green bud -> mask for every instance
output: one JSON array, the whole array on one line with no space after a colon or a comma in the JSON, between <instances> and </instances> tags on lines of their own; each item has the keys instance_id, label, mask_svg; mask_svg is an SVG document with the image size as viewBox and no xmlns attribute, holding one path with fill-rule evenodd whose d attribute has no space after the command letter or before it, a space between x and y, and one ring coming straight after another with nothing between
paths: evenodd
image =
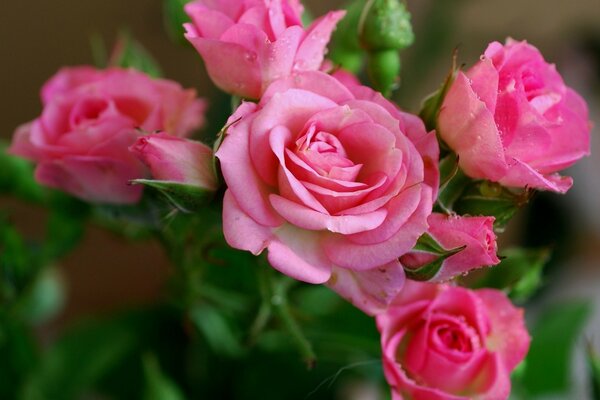
<instances>
[{"instance_id":1,"label":"green bud","mask_svg":"<svg viewBox=\"0 0 600 400\"><path fill-rule=\"evenodd\" d=\"M410 20L411 16L404 4L399 0L369 0L364 7L359 26L359 31L360 41L363 47L368 51L395 50L399 50L410 46L414 40L414 36Z\"/></svg>"},{"instance_id":2,"label":"green bud","mask_svg":"<svg viewBox=\"0 0 600 400\"><path fill-rule=\"evenodd\" d=\"M387 97L391 94L392 90L396 88L401 65L400 61L400 57L396 49L371 53L369 54L367 62L367 71L370 79L375 89L381 92Z\"/></svg>"}]
</instances>

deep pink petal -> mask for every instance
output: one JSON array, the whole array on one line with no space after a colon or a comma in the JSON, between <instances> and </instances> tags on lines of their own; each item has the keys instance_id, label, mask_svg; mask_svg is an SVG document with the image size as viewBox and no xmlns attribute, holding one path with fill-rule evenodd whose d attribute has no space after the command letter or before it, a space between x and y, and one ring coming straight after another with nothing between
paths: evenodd
<instances>
[{"instance_id":1,"label":"deep pink petal","mask_svg":"<svg viewBox=\"0 0 600 400\"><path fill-rule=\"evenodd\" d=\"M317 70L321 67L325 54L325 49L338 22L345 15L345 11L332 11L313 22L306 32L295 58L295 69L299 71L304 71Z\"/></svg>"}]
</instances>

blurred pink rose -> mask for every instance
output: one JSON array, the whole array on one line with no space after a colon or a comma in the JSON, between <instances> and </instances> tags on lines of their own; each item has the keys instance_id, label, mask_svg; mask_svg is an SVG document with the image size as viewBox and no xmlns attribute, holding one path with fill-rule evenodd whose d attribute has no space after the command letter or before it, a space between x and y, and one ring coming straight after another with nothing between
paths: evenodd
<instances>
[{"instance_id":1,"label":"blurred pink rose","mask_svg":"<svg viewBox=\"0 0 600 400\"><path fill-rule=\"evenodd\" d=\"M427 218L431 212L434 190L428 183L436 182L435 163L426 171L423 158L436 159L438 150L434 132L427 134L419 119L399 111L385 99L368 88L355 88L351 91L330 75L315 71L301 73L273 83L258 103L243 103L229 120L233 122L217 154L228 189L224 199L224 235L230 246L257 254L268 248L268 260L274 268L296 279L312 283L326 283L364 311L372 313L384 308L402 286L405 276L397 257L412 249L417 239L427 228Z\"/></svg>"},{"instance_id":2,"label":"blurred pink rose","mask_svg":"<svg viewBox=\"0 0 600 400\"><path fill-rule=\"evenodd\" d=\"M497 265L500 261L497 255L496 235L493 230L494 217L474 217L451 215L450 216L438 213L432 213L428 219L429 226L428 232L431 237L446 250L450 250L461 247L466 246L463 250L449 257L444 261L440 270L430 281L435 282L441 282L479 267ZM414 251L399 258L401 262L407 268L418 268L435 260L438 256L425 252Z\"/></svg>"},{"instance_id":3,"label":"blurred pink rose","mask_svg":"<svg viewBox=\"0 0 600 400\"><path fill-rule=\"evenodd\" d=\"M211 148L199 142L177 137L164 133L158 133L140 137L130 149L142 162L148 166L154 179L164 181L176 182L199 187L209 190L215 190L217 186L216 176L213 167L213 153Z\"/></svg>"},{"instance_id":4,"label":"blurred pink rose","mask_svg":"<svg viewBox=\"0 0 600 400\"><path fill-rule=\"evenodd\" d=\"M497 290L483 289L474 291L458 287L408 281L400 295L395 299L386 313L377 316L377 323L381 336L384 370L386 378L392 389L392 399L397 400L405 398L417 399L456 400L479 399L499 400L508 398L510 391L510 373L524 358L529 348L530 338L524 324L523 310L514 307L503 293Z\"/></svg>"},{"instance_id":5,"label":"blurred pink rose","mask_svg":"<svg viewBox=\"0 0 600 400\"><path fill-rule=\"evenodd\" d=\"M590 126L586 103L576 92L566 86L553 65L547 64L538 50L525 42L519 42L509 39L504 47L498 41L490 44L479 62L466 73L459 72L445 99L439 115L439 133L444 140L459 156L459 165L470 177L487 179L512 187L527 187L564 193L572 186L572 178L560 176L557 172L570 166L590 152Z\"/></svg>"},{"instance_id":6,"label":"blurred pink rose","mask_svg":"<svg viewBox=\"0 0 600 400\"><path fill-rule=\"evenodd\" d=\"M216 85L226 92L257 100L272 81L289 76L294 71L319 70L323 62L327 44L337 23L344 15L343 11L331 12L316 21L305 30L301 21L302 8L298 0L196 0L186 5L185 10L193 22L185 25L187 38L201 55L211 78Z\"/></svg>"},{"instance_id":7,"label":"blurred pink rose","mask_svg":"<svg viewBox=\"0 0 600 400\"><path fill-rule=\"evenodd\" d=\"M19 127L15 133L9 152L32 160L38 164L35 173L36 179L41 184L60 189L85 200L101 203L132 203L139 200L142 187L127 185L128 181L146 175L146 168L128 149L144 131L166 130L176 135L186 135L203 124L205 103L196 99L194 90L184 90L175 82L150 78L139 71L118 69L97 70L91 67L63 68L42 87L41 95L44 108L40 117Z\"/></svg>"}]
</instances>

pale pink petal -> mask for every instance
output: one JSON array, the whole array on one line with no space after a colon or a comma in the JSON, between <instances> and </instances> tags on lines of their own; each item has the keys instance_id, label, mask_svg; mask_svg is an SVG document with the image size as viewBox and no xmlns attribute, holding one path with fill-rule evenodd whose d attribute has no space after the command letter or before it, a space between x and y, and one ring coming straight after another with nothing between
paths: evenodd
<instances>
[{"instance_id":1,"label":"pale pink petal","mask_svg":"<svg viewBox=\"0 0 600 400\"><path fill-rule=\"evenodd\" d=\"M285 224L273 231L275 238L268 244L268 259L271 266L284 274L301 281L316 284L324 283L330 278L333 264L326 257L321 247L321 234L315 232L303 230L289 224Z\"/></svg>"},{"instance_id":2,"label":"pale pink petal","mask_svg":"<svg viewBox=\"0 0 600 400\"><path fill-rule=\"evenodd\" d=\"M268 245L273 238L271 228L261 225L255 221L247 214L242 210L232 194L230 189L225 192L223 203L223 228L224 236L228 244L234 248L249 251L255 255L260 254Z\"/></svg>"},{"instance_id":3,"label":"pale pink petal","mask_svg":"<svg viewBox=\"0 0 600 400\"><path fill-rule=\"evenodd\" d=\"M327 230L335 233L348 234L366 231L376 228L383 222L387 215L387 210L381 209L371 213L355 216L333 216L321 213L276 195L270 195L271 204L278 213L290 223L301 228L311 230Z\"/></svg>"},{"instance_id":4,"label":"pale pink petal","mask_svg":"<svg viewBox=\"0 0 600 400\"><path fill-rule=\"evenodd\" d=\"M334 268L332 275L326 285L346 299L352 304L369 315L375 315L386 310L389 304L392 300L402 289L405 279L405 275L401 265L396 261L383 266L369 270L363 271L354 271L342 268Z\"/></svg>"},{"instance_id":5,"label":"pale pink petal","mask_svg":"<svg viewBox=\"0 0 600 400\"><path fill-rule=\"evenodd\" d=\"M370 244L360 244L349 238L367 235L381 228L349 236L332 235L325 238L323 245L328 257L338 266L358 270L367 270L393 261L413 248L418 238L427 228L427 217L431 212L431 189L424 185L421 189L421 201L408 220L399 226L397 231L390 237L379 242ZM388 219L395 217L388 211Z\"/></svg>"},{"instance_id":6,"label":"pale pink petal","mask_svg":"<svg viewBox=\"0 0 600 400\"><path fill-rule=\"evenodd\" d=\"M256 104L247 102L242 104L235 114L230 119L233 124L228 129L227 134L216 155L220 162L223 175L233 195L245 212L261 225L274 227L281 225L282 220L272 208L267 199L272 190L262 181L253 168L248 152L249 126L252 122L253 115L249 115L256 109ZM233 123L237 118L242 118L238 123Z\"/></svg>"},{"instance_id":7,"label":"pale pink petal","mask_svg":"<svg viewBox=\"0 0 600 400\"><path fill-rule=\"evenodd\" d=\"M62 159L48 162L43 162L38 165L35 172L35 177L37 181L44 185L59 189L85 200L96 203L123 204L136 203L141 198L142 187L129 185L129 181L144 175L142 163L134 164L104 157L84 156L69 156Z\"/></svg>"}]
</instances>

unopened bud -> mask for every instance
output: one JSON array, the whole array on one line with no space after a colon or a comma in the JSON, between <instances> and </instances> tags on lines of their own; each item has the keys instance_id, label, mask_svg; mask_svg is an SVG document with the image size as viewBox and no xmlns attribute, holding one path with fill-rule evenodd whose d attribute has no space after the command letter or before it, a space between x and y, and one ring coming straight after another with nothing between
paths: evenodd
<instances>
[{"instance_id":1,"label":"unopened bud","mask_svg":"<svg viewBox=\"0 0 600 400\"><path fill-rule=\"evenodd\" d=\"M395 50L400 50L409 46L414 42L414 36L410 20L411 16L404 4L401 0L369 0L364 7L359 26L359 32L361 45L368 51Z\"/></svg>"}]
</instances>

